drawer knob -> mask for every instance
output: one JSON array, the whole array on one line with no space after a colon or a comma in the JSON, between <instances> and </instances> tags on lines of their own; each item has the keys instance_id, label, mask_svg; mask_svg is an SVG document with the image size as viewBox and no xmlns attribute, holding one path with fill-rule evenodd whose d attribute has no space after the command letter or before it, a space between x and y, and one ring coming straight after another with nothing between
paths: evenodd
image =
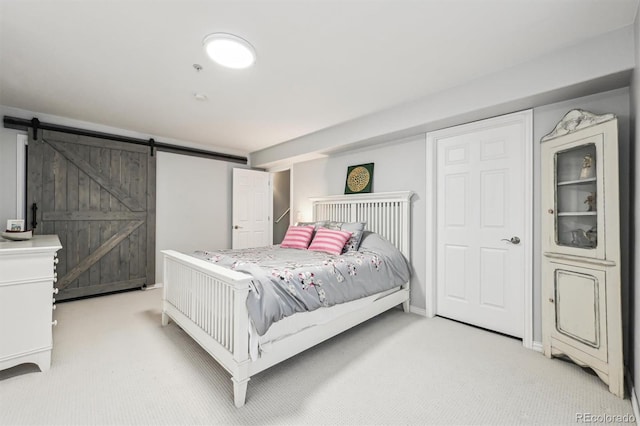
<instances>
[{"instance_id":1,"label":"drawer knob","mask_svg":"<svg viewBox=\"0 0 640 426\"><path fill-rule=\"evenodd\" d=\"M548 209L548 213L551 214L555 213L554 212L554 210L552 209Z\"/></svg>"},{"instance_id":2,"label":"drawer knob","mask_svg":"<svg viewBox=\"0 0 640 426\"><path fill-rule=\"evenodd\" d=\"M549 302L554 303L555 302L553 298L549 298Z\"/></svg>"},{"instance_id":3,"label":"drawer knob","mask_svg":"<svg viewBox=\"0 0 640 426\"><path fill-rule=\"evenodd\" d=\"M55 304L56 300L55 298L52 298L52 303Z\"/></svg>"},{"instance_id":4,"label":"drawer knob","mask_svg":"<svg viewBox=\"0 0 640 426\"><path fill-rule=\"evenodd\" d=\"M53 294L57 294L59 293L59 289L58 288L54 288L53 290Z\"/></svg>"},{"instance_id":5,"label":"drawer knob","mask_svg":"<svg viewBox=\"0 0 640 426\"><path fill-rule=\"evenodd\" d=\"M55 283L58 281L57 277L54 277L53 280L54 284Z\"/></svg>"},{"instance_id":6,"label":"drawer knob","mask_svg":"<svg viewBox=\"0 0 640 426\"><path fill-rule=\"evenodd\" d=\"M53 304L52 306L52 310L56 310L57 306L58 305Z\"/></svg>"},{"instance_id":7,"label":"drawer knob","mask_svg":"<svg viewBox=\"0 0 640 426\"><path fill-rule=\"evenodd\" d=\"M54 259L53 263L55 264L53 265L57 265L59 262L59 258L57 258L57 255Z\"/></svg>"},{"instance_id":8,"label":"drawer knob","mask_svg":"<svg viewBox=\"0 0 640 426\"><path fill-rule=\"evenodd\" d=\"M55 321L52 321L52 326L57 326L57 322L58 324L57 320L53 320Z\"/></svg>"}]
</instances>

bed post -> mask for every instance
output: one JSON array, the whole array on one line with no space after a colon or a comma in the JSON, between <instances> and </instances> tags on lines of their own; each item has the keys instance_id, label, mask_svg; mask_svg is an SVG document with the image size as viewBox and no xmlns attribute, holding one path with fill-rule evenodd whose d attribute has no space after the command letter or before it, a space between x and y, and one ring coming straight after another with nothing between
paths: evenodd
<instances>
[{"instance_id":1,"label":"bed post","mask_svg":"<svg viewBox=\"0 0 640 426\"><path fill-rule=\"evenodd\" d=\"M409 262L409 267L412 268L411 259L411 233L409 232L411 220L410 200L413 195L412 191L406 195L402 202L402 209L401 215L402 219L401 233L404 237L401 246L401 250ZM405 313L410 313L410 297L404 302L402 304L402 308ZM411 289L410 286L410 280L402 286L410 294Z\"/></svg>"},{"instance_id":2,"label":"bed post","mask_svg":"<svg viewBox=\"0 0 640 426\"><path fill-rule=\"evenodd\" d=\"M163 282L164 280L162 291L162 304L161 325L166 327L169 323L170 319L166 312L166 308L165 306L167 298L168 287L170 284L168 266L167 255L163 253Z\"/></svg>"},{"instance_id":3,"label":"bed post","mask_svg":"<svg viewBox=\"0 0 640 426\"><path fill-rule=\"evenodd\" d=\"M249 367L250 362L249 353L249 319L248 310L246 306L249 290L249 279L236 282L233 288L233 303L235 315L234 328L233 333L234 337L233 356L236 365L234 369L232 378L234 390L234 403L237 408L241 407L245 404L248 381L250 380Z\"/></svg>"}]
</instances>

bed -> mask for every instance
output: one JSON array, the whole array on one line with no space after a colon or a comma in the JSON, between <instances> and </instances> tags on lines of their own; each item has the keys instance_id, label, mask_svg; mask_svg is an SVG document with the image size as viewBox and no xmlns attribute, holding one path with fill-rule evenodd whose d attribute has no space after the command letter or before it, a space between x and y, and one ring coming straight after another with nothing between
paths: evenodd
<instances>
[{"instance_id":1,"label":"bed","mask_svg":"<svg viewBox=\"0 0 640 426\"><path fill-rule=\"evenodd\" d=\"M163 252L164 282L162 308L162 324L167 325L171 319L198 343L232 376L235 407L242 407L245 403L248 381L254 375L391 308L401 305L405 312L409 311L410 280L396 287L349 302L295 314L273 324L263 333L256 333L256 326L250 319L247 301L254 284L252 275L224 267L203 258L167 250ZM314 221L365 222L367 231L382 235L410 261L410 204L413 193L409 191L400 192L319 197L311 199Z\"/></svg>"}]
</instances>

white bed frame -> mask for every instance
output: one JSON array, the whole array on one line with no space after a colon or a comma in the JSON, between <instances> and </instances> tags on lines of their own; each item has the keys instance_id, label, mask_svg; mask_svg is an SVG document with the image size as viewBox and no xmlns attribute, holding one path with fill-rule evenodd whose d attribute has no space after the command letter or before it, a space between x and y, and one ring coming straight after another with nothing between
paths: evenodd
<instances>
[{"instance_id":1,"label":"white bed frame","mask_svg":"<svg viewBox=\"0 0 640 426\"><path fill-rule=\"evenodd\" d=\"M405 312L409 312L410 285L406 282L400 290L378 299L363 309L346 314L327 323L308 328L273 343L269 352L262 353L258 360L251 360L249 354L249 318L246 304L251 276L238 272L171 250L165 250L164 255L164 280L162 314L162 324L166 326L171 319L197 342L221 365L231 374L234 387L234 400L236 407L244 406L248 380L254 375L387 310L401 304ZM366 221L368 230L379 233L388 239L410 260L410 200L413 194L409 191L400 192L333 196L312 198L314 220L331 220L345 222Z\"/></svg>"}]
</instances>

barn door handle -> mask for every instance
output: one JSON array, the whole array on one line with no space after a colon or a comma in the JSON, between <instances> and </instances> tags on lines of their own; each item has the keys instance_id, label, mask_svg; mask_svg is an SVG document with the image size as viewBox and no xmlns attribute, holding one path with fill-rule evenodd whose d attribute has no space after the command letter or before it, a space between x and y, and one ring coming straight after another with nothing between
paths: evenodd
<instances>
[{"instance_id":1,"label":"barn door handle","mask_svg":"<svg viewBox=\"0 0 640 426\"><path fill-rule=\"evenodd\" d=\"M32 229L36 229L37 225L37 221L36 217L37 211L38 210L37 203L33 203L31 208L32 210L32 219L31 226L32 224Z\"/></svg>"},{"instance_id":2,"label":"barn door handle","mask_svg":"<svg viewBox=\"0 0 640 426\"><path fill-rule=\"evenodd\" d=\"M512 244L516 245L520 243L521 241L519 237L515 236L510 239L501 239L501 241L506 241Z\"/></svg>"}]
</instances>

